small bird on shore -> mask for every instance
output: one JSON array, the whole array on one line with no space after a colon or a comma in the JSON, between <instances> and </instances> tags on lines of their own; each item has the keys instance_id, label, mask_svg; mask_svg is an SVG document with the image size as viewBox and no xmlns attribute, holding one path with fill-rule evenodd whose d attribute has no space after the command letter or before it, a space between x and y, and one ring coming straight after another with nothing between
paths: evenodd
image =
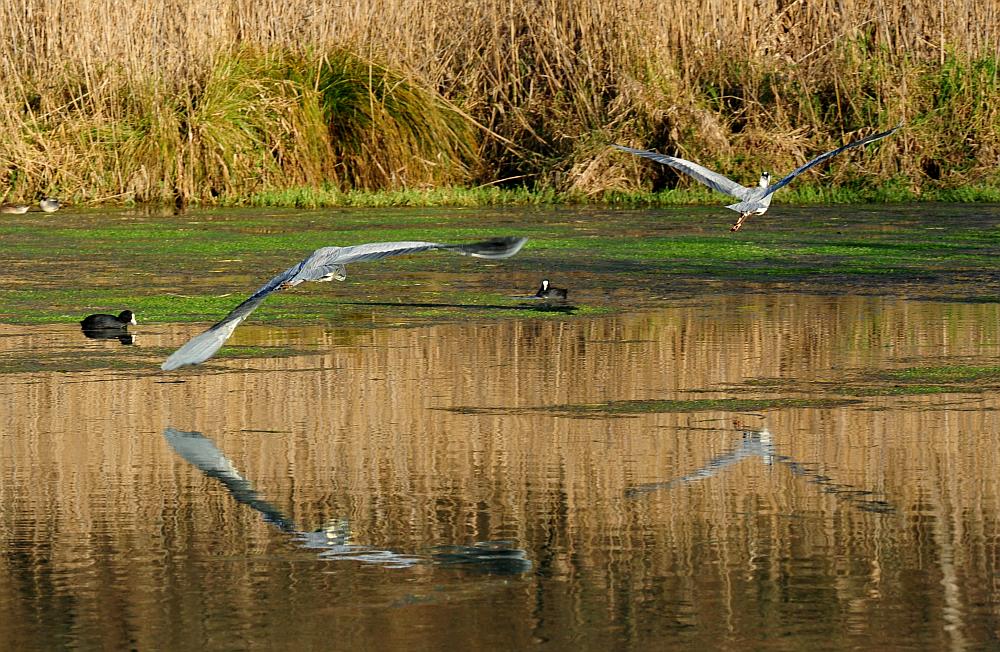
<instances>
[{"instance_id":1,"label":"small bird on shore","mask_svg":"<svg viewBox=\"0 0 1000 652\"><path fill-rule=\"evenodd\" d=\"M551 299L566 300L568 296L568 290L564 288L558 288L551 286L548 279L543 279L535 297L546 299Z\"/></svg>"},{"instance_id":2,"label":"small bird on shore","mask_svg":"<svg viewBox=\"0 0 1000 652\"><path fill-rule=\"evenodd\" d=\"M4 204L0 206L0 213L7 214L22 214L26 213L29 209L29 205L19 204Z\"/></svg>"},{"instance_id":3,"label":"small bird on shore","mask_svg":"<svg viewBox=\"0 0 1000 652\"><path fill-rule=\"evenodd\" d=\"M61 201L55 198L47 197L41 199L39 202L39 206L42 211L48 213L56 212L62 206Z\"/></svg>"},{"instance_id":4,"label":"small bird on shore","mask_svg":"<svg viewBox=\"0 0 1000 652\"><path fill-rule=\"evenodd\" d=\"M125 330L130 325L136 325L137 323L133 312L129 310L124 310L116 316L109 314L93 314L86 317L79 322L83 331L95 330Z\"/></svg>"},{"instance_id":5,"label":"small bird on shore","mask_svg":"<svg viewBox=\"0 0 1000 652\"><path fill-rule=\"evenodd\" d=\"M187 365L198 365L213 356L240 324L273 292L289 289L305 281L321 282L334 280L343 281L346 277L346 264L378 260L386 257L432 250L445 250L483 259L502 259L514 256L523 246L528 238L506 237L466 244L446 244L426 242L381 242L342 247L326 247L318 249L300 262L272 278L221 320L202 333L194 337L168 357L160 367L164 370L171 370Z\"/></svg>"},{"instance_id":6,"label":"small bird on shore","mask_svg":"<svg viewBox=\"0 0 1000 652\"><path fill-rule=\"evenodd\" d=\"M774 192L782 188L808 169L848 149L876 141L892 134L903 125L901 121L896 127L855 141L815 157L772 185L769 172L763 172L756 186L751 188L745 187L719 173L710 170L691 161L647 150L642 150L615 144L612 147L667 165L688 175L705 186L733 197L741 201L725 207L740 214L739 220L729 229L734 232L740 230L745 220L752 215L763 215L768 209Z\"/></svg>"}]
</instances>

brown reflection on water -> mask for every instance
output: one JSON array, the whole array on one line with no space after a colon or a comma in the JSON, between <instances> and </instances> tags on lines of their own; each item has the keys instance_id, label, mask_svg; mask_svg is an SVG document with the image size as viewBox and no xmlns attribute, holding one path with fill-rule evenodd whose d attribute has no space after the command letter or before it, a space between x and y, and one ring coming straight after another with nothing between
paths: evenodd
<instances>
[{"instance_id":1,"label":"brown reflection on water","mask_svg":"<svg viewBox=\"0 0 1000 652\"><path fill-rule=\"evenodd\" d=\"M18 647L95 646L126 648L328 646L335 627L338 647L473 646L518 649L542 641L604 649L678 643L707 647L783 645L981 647L996 638L1000 447L996 389L927 395L862 397L858 405L768 410L745 415L719 411L576 417L522 409L648 399L843 397L835 387L876 370L950 364L998 365L998 307L865 298L721 297L650 313L565 321L538 320L375 330L243 327L233 343L310 349L294 357L221 360L178 375L155 372L165 352L189 335L187 328L140 328L128 353L149 369L5 373L0 393L0 639ZM506 540L525 551L531 570L508 577L421 563L402 567L326 558L289 533L325 530L355 545L426 560L445 547ZM68 327L0 330L0 359L56 351L71 358L93 344ZM163 435L169 427L201 434L235 472L227 483L179 455ZM745 433L767 429L769 447L723 465L710 463L740 448ZM237 477L294 527L280 527L232 490ZM860 496L886 501L885 513L862 509ZM464 414L450 408L495 408L488 413Z\"/></svg>"}]
</instances>

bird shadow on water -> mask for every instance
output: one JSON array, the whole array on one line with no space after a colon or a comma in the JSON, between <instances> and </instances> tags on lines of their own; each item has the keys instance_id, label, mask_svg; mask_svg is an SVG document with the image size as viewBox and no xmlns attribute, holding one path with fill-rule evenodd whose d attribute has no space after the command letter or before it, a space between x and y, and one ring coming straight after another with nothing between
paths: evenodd
<instances>
[{"instance_id":1,"label":"bird shadow on water","mask_svg":"<svg viewBox=\"0 0 1000 652\"><path fill-rule=\"evenodd\" d=\"M352 530L350 520L342 517L328 520L323 527L313 530L302 530L283 512L260 496L251 482L242 475L211 439L197 431L183 431L167 426L163 436L174 452L206 476L220 482L236 501L260 513L264 521L292 537L302 548L319 551L318 557L325 560L349 560L395 568L405 568L427 564L479 574L494 575L517 575L530 571L533 565L525 550L516 547L512 541L505 540L476 542L472 545L453 545L433 547L425 553L409 554L352 543Z\"/></svg>"},{"instance_id":2,"label":"bird shadow on water","mask_svg":"<svg viewBox=\"0 0 1000 652\"><path fill-rule=\"evenodd\" d=\"M646 494L712 478L725 469L747 459L756 458L767 467L781 465L789 469L794 476L803 478L809 483L817 486L822 493L832 494L835 498L863 511L882 514L895 512L895 507L876 492L837 482L817 470L817 465L796 461L792 457L778 453L772 441L772 436L766 427L758 429L748 429L737 423L735 428L740 431L740 441L735 447L715 457L698 469L684 476L667 481L636 485L626 490L626 497L636 498Z\"/></svg>"},{"instance_id":3,"label":"bird shadow on water","mask_svg":"<svg viewBox=\"0 0 1000 652\"><path fill-rule=\"evenodd\" d=\"M344 305L409 308L420 308L429 309L438 308L501 311L528 311L549 313L554 312L559 313L572 314L577 310L577 306L571 305L555 305L548 302L538 301L534 303L512 304L508 305L488 304L434 303L428 302L417 303L413 302L343 302ZM525 297L529 299L534 299L534 297Z\"/></svg>"}]
</instances>

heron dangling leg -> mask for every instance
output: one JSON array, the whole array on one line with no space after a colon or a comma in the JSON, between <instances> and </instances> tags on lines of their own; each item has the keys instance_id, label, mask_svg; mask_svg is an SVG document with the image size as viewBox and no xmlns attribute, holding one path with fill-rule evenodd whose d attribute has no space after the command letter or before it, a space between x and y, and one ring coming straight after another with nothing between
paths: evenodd
<instances>
[{"instance_id":1,"label":"heron dangling leg","mask_svg":"<svg viewBox=\"0 0 1000 652\"><path fill-rule=\"evenodd\" d=\"M338 264L332 267L330 271L326 274L322 280L329 281L329 280L344 281L347 277L346 265Z\"/></svg>"},{"instance_id":2,"label":"heron dangling leg","mask_svg":"<svg viewBox=\"0 0 1000 652\"><path fill-rule=\"evenodd\" d=\"M739 218L735 224L730 228L731 232L736 232L742 227L743 223L749 216L753 214L752 212L744 212L746 213L741 213Z\"/></svg>"}]
</instances>

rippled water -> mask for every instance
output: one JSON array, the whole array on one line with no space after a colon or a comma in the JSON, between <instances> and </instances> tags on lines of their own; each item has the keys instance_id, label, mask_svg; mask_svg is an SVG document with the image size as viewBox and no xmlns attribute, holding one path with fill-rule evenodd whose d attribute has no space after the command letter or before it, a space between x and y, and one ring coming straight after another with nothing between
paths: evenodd
<instances>
[{"instance_id":1,"label":"rippled water","mask_svg":"<svg viewBox=\"0 0 1000 652\"><path fill-rule=\"evenodd\" d=\"M999 304L953 304L888 298L758 294L702 297L672 307L609 317L513 321L374 330L243 327L242 343L313 347L294 357L218 360L194 373L168 375L148 370L30 371L5 374L0 391L0 636L9 649L76 647L114 649L522 649L538 645L591 649L738 648L983 648L997 646L1000 489L1000 388L984 383L914 394L879 374L915 367L1000 365ZM0 356L73 355L99 347L124 358L183 341L197 326L140 326L135 346L84 339L74 326L0 327Z\"/></svg>"}]
</instances>

